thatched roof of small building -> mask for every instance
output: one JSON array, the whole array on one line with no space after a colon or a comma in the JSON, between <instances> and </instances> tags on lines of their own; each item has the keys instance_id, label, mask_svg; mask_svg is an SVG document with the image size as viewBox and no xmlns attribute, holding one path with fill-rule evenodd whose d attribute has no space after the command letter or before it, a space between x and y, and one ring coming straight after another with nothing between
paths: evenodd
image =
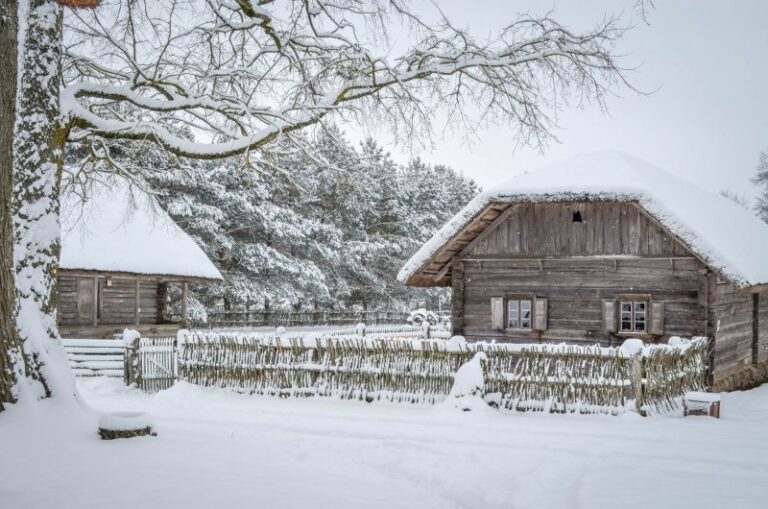
<instances>
[{"instance_id":1,"label":"thatched roof of small building","mask_svg":"<svg viewBox=\"0 0 768 509\"><path fill-rule=\"evenodd\" d=\"M84 195L70 191L64 193L61 210L62 228L62 245L60 263L61 269L167 276L172 278L217 281L222 279L220 272L193 239L180 228L159 206L152 196L120 179L110 179L105 182L99 182L88 185Z\"/></svg>"}]
</instances>

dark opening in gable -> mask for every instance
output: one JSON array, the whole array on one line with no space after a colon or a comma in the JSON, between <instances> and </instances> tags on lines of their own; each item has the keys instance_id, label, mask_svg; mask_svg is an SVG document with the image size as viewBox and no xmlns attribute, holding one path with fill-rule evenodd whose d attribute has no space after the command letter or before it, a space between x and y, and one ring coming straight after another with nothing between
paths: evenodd
<instances>
[{"instance_id":1,"label":"dark opening in gable","mask_svg":"<svg viewBox=\"0 0 768 509\"><path fill-rule=\"evenodd\" d=\"M577 210L578 211L574 211L572 215L572 222L577 223L582 223L583 221L582 217L581 212Z\"/></svg>"}]
</instances>

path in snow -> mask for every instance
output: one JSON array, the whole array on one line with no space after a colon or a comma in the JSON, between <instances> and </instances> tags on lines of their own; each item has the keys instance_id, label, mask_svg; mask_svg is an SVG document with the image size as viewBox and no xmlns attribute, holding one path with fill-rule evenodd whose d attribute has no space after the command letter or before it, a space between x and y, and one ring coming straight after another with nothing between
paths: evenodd
<instances>
[{"instance_id":1,"label":"path in snow","mask_svg":"<svg viewBox=\"0 0 768 509\"><path fill-rule=\"evenodd\" d=\"M159 436L102 443L95 434L96 413L71 414L46 403L32 408L16 408L0 416L0 508L17 508L215 508L283 507L288 508L390 507L417 508L663 508L700 507L764 508L768 481L768 387L723 397L723 419L552 415L487 412L460 413L441 408L319 400L278 399L237 395L183 384L151 397L98 378L81 382L84 399L97 410L150 410L159 426Z\"/></svg>"}]
</instances>

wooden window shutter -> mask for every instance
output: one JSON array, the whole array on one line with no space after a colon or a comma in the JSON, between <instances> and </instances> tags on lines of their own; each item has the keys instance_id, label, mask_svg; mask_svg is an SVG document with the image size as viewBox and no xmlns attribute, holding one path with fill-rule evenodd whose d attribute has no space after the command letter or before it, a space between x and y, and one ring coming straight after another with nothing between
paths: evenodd
<instances>
[{"instance_id":1,"label":"wooden window shutter","mask_svg":"<svg viewBox=\"0 0 768 509\"><path fill-rule=\"evenodd\" d=\"M498 298L491 298L491 324L493 329L500 330L504 330L504 299L500 297Z\"/></svg>"},{"instance_id":2,"label":"wooden window shutter","mask_svg":"<svg viewBox=\"0 0 768 509\"><path fill-rule=\"evenodd\" d=\"M617 301L613 299L609 300L603 300L603 318L604 328L605 332L612 333L617 331L617 314L616 310L617 306Z\"/></svg>"},{"instance_id":3,"label":"wooden window shutter","mask_svg":"<svg viewBox=\"0 0 768 509\"><path fill-rule=\"evenodd\" d=\"M547 329L548 300L545 298L535 298L534 325L533 329L539 331L543 331Z\"/></svg>"},{"instance_id":4,"label":"wooden window shutter","mask_svg":"<svg viewBox=\"0 0 768 509\"><path fill-rule=\"evenodd\" d=\"M649 331L651 335L662 335L664 332L664 302L652 302L650 306L650 327Z\"/></svg>"}]
</instances>

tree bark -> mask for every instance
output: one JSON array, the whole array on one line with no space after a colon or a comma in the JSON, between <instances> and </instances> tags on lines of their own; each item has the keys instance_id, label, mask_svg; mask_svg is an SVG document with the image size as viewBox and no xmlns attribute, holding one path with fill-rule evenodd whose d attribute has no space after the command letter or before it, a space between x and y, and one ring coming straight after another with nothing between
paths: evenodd
<instances>
[{"instance_id":1,"label":"tree bark","mask_svg":"<svg viewBox=\"0 0 768 509\"><path fill-rule=\"evenodd\" d=\"M55 340L58 336L55 313L56 299L56 275L60 250L59 195L64 143L66 136L60 113L62 6L49 0L24 0L28 7L23 48L20 60L16 122L14 136L14 163L12 212L14 225L14 261L18 309L15 323L22 342L26 366L26 376L37 397L49 397L53 387L75 393L65 366L51 367L66 360Z\"/></svg>"},{"instance_id":2,"label":"tree bark","mask_svg":"<svg viewBox=\"0 0 768 509\"><path fill-rule=\"evenodd\" d=\"M15 398L13 393L16 377L16 362L21 356L21 342L15 327L16 304L13 265L13 237L11 207L13 192L12 182L13 168L13 126L15 122L17 79L17 41L18 29L16 0L8 0L0 4L0 240L0 299L0 411L4 410L4 403L14 402Z\"/></svg>"}]
</instances>

